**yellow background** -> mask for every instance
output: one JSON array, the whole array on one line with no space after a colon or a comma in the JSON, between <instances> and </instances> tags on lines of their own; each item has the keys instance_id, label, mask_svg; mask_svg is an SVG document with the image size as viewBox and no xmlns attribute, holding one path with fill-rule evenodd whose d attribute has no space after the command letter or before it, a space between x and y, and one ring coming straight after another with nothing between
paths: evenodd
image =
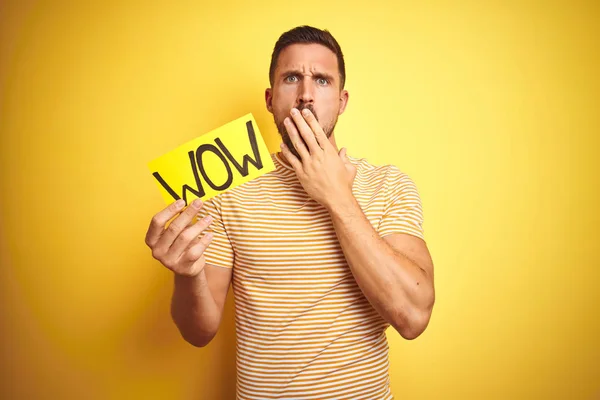
<instances>
[{"instance_id":1,"label":"yellow background","mask_svg":"<svg viewBox=\"0 0 600 400\"><path fill-rule=\"evenodd\" d=\"M331 29L346 54L349 104L336 129L339 144L376 164L395 163L415 180L423 198L426 235L436 266L437 303L428 330L415 341L404 341L390 329L392 387L398 399L587 399L600 397L599 178L599 2L568 1L344 2L121 2L11 1L0 5L0 233L1 398L12 399L226 399L234 397L234 353L233 302L229 300L222 330L208 348L196 349L181 340L169 316L172 275L155 261L143 241L149 218L165 205L147 168L147 161L215 127L252 111L271 151L277 149L278 137L264 103L270 52L281 32L303 23Z\"/></svg>"}]
</instances>

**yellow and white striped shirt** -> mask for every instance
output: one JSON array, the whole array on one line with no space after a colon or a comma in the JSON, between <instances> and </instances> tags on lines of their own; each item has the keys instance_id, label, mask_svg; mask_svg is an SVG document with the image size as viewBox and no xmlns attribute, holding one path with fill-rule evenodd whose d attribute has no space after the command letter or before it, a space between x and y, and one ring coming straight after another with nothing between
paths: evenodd
<instances>
[{"instance_id":1,"label":"yellow and white striped shirt","mask_svg":"<svg viewBox=\"0 0 600 400\"><path fill-rule=\"evenodd\" d=\"M317 400L334 399L392 399L389 381L388 346L384 330L390 325L380 317L363 295L347 264L328 213L325 208L310 198L304 190L291 167L277 154L271 155L277 169L205 202L201 215L209 213L215 218L210 230L214 233L213 241L205 252L206 262L215 266L233 269L237 347L237 399L313 399ZM367 218L381 237L394 233L406 233L423 238L421 201L413 180L393 166L374 166L363 159L347 158L358 168L352 191Z\"/></svg>"}]
</instances>

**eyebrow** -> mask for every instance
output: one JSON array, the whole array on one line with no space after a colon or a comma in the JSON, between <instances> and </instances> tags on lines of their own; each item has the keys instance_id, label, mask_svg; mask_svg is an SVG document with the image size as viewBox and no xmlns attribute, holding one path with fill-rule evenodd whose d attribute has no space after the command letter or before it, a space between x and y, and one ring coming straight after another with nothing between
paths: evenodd
<instances>
[{"instance_id":1,"label":"eyebrow","mask_svg":"<svg viewBox=\"0 0 600 400\"><path fill-rule=\"evenodd\" d=\"M331 75L323 72L318 72L311 75L315 78L318 79L323 78L333 82L335 80L334 76ZM293 69L282 72L281 76L286 77L292 75L303 75L301 70Z\"/></svg>"}]
</instances>

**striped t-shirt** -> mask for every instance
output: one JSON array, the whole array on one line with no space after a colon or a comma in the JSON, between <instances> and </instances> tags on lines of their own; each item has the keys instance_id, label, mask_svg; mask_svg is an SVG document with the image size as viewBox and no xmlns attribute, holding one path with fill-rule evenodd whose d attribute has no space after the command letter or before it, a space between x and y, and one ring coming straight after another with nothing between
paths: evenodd
<instances>
[{"instance_id":1,"label":"striped t-shirt","mask_svg":"<svg viewBox=\"0 0 600 400\"><path fill-rule=\"evenodd\" d=\"M214 219L210 229L214 234L213 241L205 252L206 262L219 267L233 268L236 331L237 399L362 399L392 399L389 378L388 347L385 331L389 325L375 310L361 292L344 257L329 215L325 208L310 198L301 185L292 167L277 154L271 155L277 169L205 202L200 215L210 213ZM421 202L413 180L393 166L374 166L363 159L347 157L357 168L353 193L370 223L381 237L394 233L405 233L423 238Z\"/></svg>"}]
</instances>

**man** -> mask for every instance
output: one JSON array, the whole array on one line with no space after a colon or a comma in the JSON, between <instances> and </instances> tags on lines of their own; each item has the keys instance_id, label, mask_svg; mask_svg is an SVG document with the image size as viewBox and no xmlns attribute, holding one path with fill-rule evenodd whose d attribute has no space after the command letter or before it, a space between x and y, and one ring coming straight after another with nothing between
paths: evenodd
<instances>
[{"instance_id":1,"label":"man","mask_svg":"<svg viewBox=\"0 0 600 400\"><path fill-rule=\"evenodd\" d=\"M281 153L271 155L277 169L203 203L197 200L184 210L184 204L174 203L153 217L146 239L154 257L175 273L172 316L184 339L196 346L206 346L215 335L220 324L227 292L232 282L236 308L237 358L237 399L391 399L389 380L388 347L385 331L390 324L405 339L417 338L428 325L434 302L433 264L422 233L422 211L418 193L412 180L393 166L377 167L337 149L333 128L348 103L348 92L344 90L345 68L342 51L330 32L304 26L285 32L274 46L270 70L270 86L265 93L266 107L272 114L283 140ZM196 213L205 218L188 227ZM181 212L166 229L166 223Z\"/></svg>"}]
</instances>

